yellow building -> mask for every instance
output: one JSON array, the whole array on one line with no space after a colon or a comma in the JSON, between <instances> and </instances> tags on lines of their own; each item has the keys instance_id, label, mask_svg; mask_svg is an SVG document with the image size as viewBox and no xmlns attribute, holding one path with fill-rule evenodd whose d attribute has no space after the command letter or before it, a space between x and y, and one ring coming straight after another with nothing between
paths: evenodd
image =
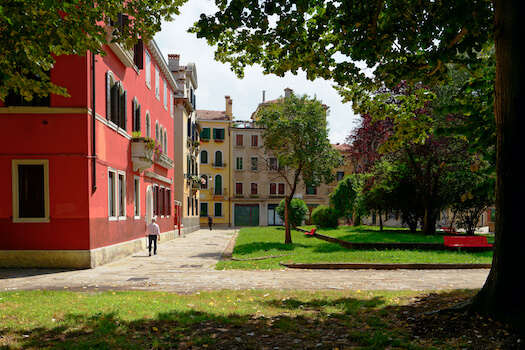
<instances>
[{"instance_id":1,"label":"yellow building","mask_svg":"<svg viewBox=\"0 0 525 350\"><path fill-rule=\"evenodd\" d=\"M200 204L200 223L201 227L207 227L208 223L208 215L212 215L214 227L230 227L231 215L229 203L231 194L230 185L231 170L230 157L230 129L233 117L232 112L232 101L230 96L225 96L226 107L226 111L197 110L197 120L202 128L200 135L201 144L199 155L201 185L199 202Z\"/></svg>"}]
</instances>

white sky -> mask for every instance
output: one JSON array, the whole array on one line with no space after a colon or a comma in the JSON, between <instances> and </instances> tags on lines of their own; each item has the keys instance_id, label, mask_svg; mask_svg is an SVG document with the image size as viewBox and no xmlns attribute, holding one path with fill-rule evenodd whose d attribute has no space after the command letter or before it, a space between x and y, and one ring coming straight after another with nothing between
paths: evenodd
<instances>
[{"instance_id":1,"label":"white sky","mask_svg":"<svg viewBox=\"0 0 525 350\"><path fill-rule=\"evenodd\" d=\"M161 30L154 38L166 60L168 54L180 54L180 65L186 65L190 62L195 62L197 71L198 87L196 91L197 109L212 110L225 110L225 96L229 95L233 101L233 111L234 119L241 120L248 120L261 101L264 89L266 101L275 99L284 95L284 89L289 88L299 95L306 94L319 100L330 107L328 119L329 127L329 138L332 143L342 143L355 126L356 117L353 113L350 104L344 104L331 83L320 79L313 82L308 80L302 72L297 75L289 74L282 78L272 75L263 75L261 67L246 67L244 79L238 79L230 69L229 64L223 64L213 59L214 49L208 45L204 39L197 39L196 35L186 32L198 19L201 13L211 14L217 11L213 0L189 0L181 9L181 14L171 22L164 22Z\"/></svg>"}]
</instances>

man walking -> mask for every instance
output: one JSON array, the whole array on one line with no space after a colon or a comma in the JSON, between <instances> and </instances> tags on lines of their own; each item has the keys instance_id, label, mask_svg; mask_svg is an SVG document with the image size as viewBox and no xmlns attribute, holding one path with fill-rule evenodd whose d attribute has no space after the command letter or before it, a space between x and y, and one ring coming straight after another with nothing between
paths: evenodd
<instances>
[{"instance_id":1,"label":"man walking","mask_svg":"<svg viewBox=\"0 0 525 350\"><path fill-rule=\"evenodd\" d=\"M212 230L213 220L211 214L208 214L208 222L210 230Z\"/></svg>"},{"instance_id":2,"label":"man walking","mask_svg":"<svg viewBox=\"0 0 525 350\"><path fill-rule=\"evenodd\" d=\"M157 241L160 241L160 229L157 223L155 218L152 218L152 222L148 225L146 231L146 235L148 236L149 256L151 256L152 247L152 243L154 246L154 253L156 256L157 252Z\"/></svg>"}]
</instances>

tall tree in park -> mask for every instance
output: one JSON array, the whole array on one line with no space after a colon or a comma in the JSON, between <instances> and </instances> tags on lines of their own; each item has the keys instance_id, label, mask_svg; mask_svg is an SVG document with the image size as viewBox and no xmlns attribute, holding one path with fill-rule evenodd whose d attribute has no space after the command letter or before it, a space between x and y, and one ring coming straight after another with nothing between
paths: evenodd
<instances>
[{"instance_id":1,"label":"tall tree in park","mask_svg":"<svg viewBox=\"0 0 525 350\"><path fill-rule=\"evenodd\" d=\"M525 99L525 51L523 47L525 28L520 21L525 9L525 2L518 0L493 0L415 1L393 0L368 1L330 0L321 2L309 0L296 3L285 0L270 0L255 2L216 0L219 10L215 15L203 15L192 31L217 46L216 59L231 63L233 69L241 76L246 65L260 64L265 72L282 76L287 71L296 72L302 68L310 79L320 78L331 79L341 87L392 85L402 79L430 82L438 81L450 63L467 64L476 59L487 43L494 42L496 63L494 109L497 131L496 236L492 269L485 285L472 302L471 310L516 324L525 321L525 301L516 285L522 285L525 277L525 257L521 251L525 243L525 235L521 232L522 200L525 196L525 185L521 179L520 162L515 159L515 151L523 148L520 133L524 130L525 118L519 103ZM362 69L363 65L373 70L373 75Z\"/></svg>"},{"instance_id":2,"label":"tall tree in park","mask_svg":"<svg viewBox=\"0 0 525 350\"><path fill-rule=\"evenodd\" d=\"M61 55L85 55L88 51L98 54L103 54L102 45L107 43L108 34L106 31L108 23L118 31L111 32L113 40L129 48L141 37L146 41L161 29L161 19L168 20L178 13L178 8L187 0L131 0L127 1L113 0L79 2L75 1L55 1L5 0L0 3L0 40L2 47L0 54L0 99L4 101L9 91L13 91L28 100L53 94L67 96L67 90L52 83L47 73L55 62L54 57Z\"/></svg>"},{"instance_id":3,"label":"tall tree in park","mask_svg":"<svg viewBox=\"0 0 525 350\"><path fill-rule=\"evenodd\" d=\"M293 94L274 103L269 103L260 108L256 116L257 123L264 129L262 135L265 151L278 158L278 164L268 164L277 175L284 180L288 188L285 198L285 243L292 243L290 227L290 204L302 179L306 186L314 186L332 181L334 168L340 164L341 157L338 151L333 149L328 139L328 133L325 106L315 99L311 99L306 96L298 97Z\"/></svg>"}]
</instances>

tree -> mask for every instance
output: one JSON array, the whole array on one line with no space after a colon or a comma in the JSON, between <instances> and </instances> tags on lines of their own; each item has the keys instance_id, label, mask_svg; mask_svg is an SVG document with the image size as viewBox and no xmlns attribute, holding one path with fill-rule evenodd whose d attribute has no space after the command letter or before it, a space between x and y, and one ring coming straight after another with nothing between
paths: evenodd
<instances>
[{"instance_id":1,"label":"tree","mask_svg":"<svg viewBox=\"0 0 525 350\"><path fill-rule=\"evenodd\" d=\"M290 203L290 210L289 214L290 218L290 223L294 229L301 224L305 220L309 219L309 210L306 204L303 200L297 198L293 198ZM284 222L285 218L285 198L279 204L275 210L280 217Z\"/></svg>"},{"instance_id":2,"label":"tree","mask_svg":"<svg viewBox=\"0 0 525 350\"><path fill-rule=\"evenodd\" d=\"M110 0L96 2L56 1L4 0L0 5L0 41L2 45L0 56L0 99L4 101L10 90L22 96L27 100L32 100L35 96L44 97L53 94L67 96L66 89L52 83L47 73L53 66L57 55L84 55L89 51L96 54L103 54L103 45L107 43L106 24L112 24L117 31L113 31L113 40L130 49L140 36L143 40L150 40L156 32L160 31L161 19L168 20L178 12L178 8L187 0L132 0L128 1Z\"/></svg>"},{"instance_id":3,"label":"tree","mask_svg":"<svg viewBox=\"0 0 525 350\"><path fill-rule=\"evenodd\" d=\"M350 175L346 175L342 180L338 182L332 193L330 193L329 198L330 206L334 208L336 212L337 217L340 218L349 216L353 214L354 208L356 205L357 193L355 189L355 176Z\"/></svg>"},{"instance_id":4,"label":"tree","mask_svg":"<svg viewBox=\"0 0 525 350\"><path fill-rule=\"evenodd\" d=\"M305 70L308 78L332 79L343 88L355 85L379 87L384 84L391 86L400 79L430 82L438 82L450 63L464 64L475 61L485 44L494 42L496 67L494 95L494 110L497 134L496 231L492 269L486 283L470 305L471 310L517 325L523 324L525 317L525 301L516 285L522 285L525 274L525 257L522 253L525 237L521 231L522 200L525 196L525 186L521 178L521 162L515 160L514 152L523 147L521 134L525 121L519 102L525 99L525 74L523 40L525 29L520 20L525 4L519 0L474 1L470 0L440 1L427 0L419 1L385 0L370 2L339 1L331 0L322 2L307 0L296 4L285 0L271 0L247 3L239 0L218 1L219 10L215 15L203 16L192 30L212 44L217 44L216 59L231 63L233 68L240 76L245 65L260 64L266 72L281 75L288 71ZM369 74L358 66L363 63L369 68L374 68L373 74Z\"/></svg>"},{"instance_id":5,"label":"tree","mask_svg":"<svg viewBox=\"0 0 525 350\"><path fill-rule=\"evenodd\" d=\"M306 95L299 97L293 95L280 100L276 103L266 104L259 110L255 120L263 129L262 135L265 151L277 158L278 164L269 164L270 170L275 172L276 176L284 179L288 188L285 198L285 243L292 243L290 227L290 203L302 179L306 186L317 186L322 183L327 183L333 180L333 169L339 165L341 158L337 150L333 149L328 139L328 133L325 106L315 99L310 99Z\"/></svg>"}]
</instances>

